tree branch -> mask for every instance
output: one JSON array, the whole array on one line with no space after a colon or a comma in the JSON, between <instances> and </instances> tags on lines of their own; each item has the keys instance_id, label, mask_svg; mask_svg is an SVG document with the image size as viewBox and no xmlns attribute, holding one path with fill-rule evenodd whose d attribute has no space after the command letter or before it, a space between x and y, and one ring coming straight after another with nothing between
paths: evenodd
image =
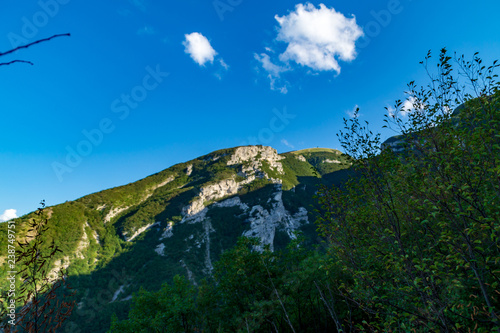
<instances>
[{"instance_id":1,"label":"tree branch","mask_svg":"<svg viewBox=\"0 0 500 333\"><path fill-rule=\"evenodd\" d=\"M18 50L22 49L27 48L33 45L47 41L51 41L50 40L58 37L67 36L71 36L71 34L70 33L67 33L63 34L57 34L47 38L41 39L31 43L24 45L19 46L13 49L0 54L0 56L3 56L17 51Z\"/></svg>"},{"instance_id":2,"label":"tree branch","mask_svg":"<svg viewBox=\"0 0 500 333\"><path fill-rule=\"evenodd\" d=\"M23 60L15 60L8 62L4 63L0 63L0 66L4 66L9 65L15 63L26 63L31 65L35 65L32 62Z\"/></svg>"}]
</instances>

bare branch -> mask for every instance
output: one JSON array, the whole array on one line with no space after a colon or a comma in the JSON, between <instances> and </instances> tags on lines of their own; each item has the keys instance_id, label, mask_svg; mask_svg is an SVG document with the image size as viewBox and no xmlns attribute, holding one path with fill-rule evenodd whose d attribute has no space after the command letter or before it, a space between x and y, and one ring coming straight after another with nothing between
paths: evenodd
<instances>
[{"instance_id":1,"label":"bare branch","mask_svg":"<svg viewBox=\"0 0 500 333\"><path fill-rule=\"evenodd\" d=\"M70 33L66 33L64 34L57 34L47 38L41 39L31 43L24 45L22 45L10 50L3 53L0 53L0 56L3 56L8 54L13 53L21 49L27 48L33 45L47 41L51 41L50 40L58 37L67 36L71 36L71 34Z\"/></svg>"},{"instance_id":2,"label":"bare branch","mask_svg":"<svg viewBox=\"0 0 500 333\"><path fill-rule=\"evenodd\" d=\"M8 62L4 63L0 63L0 66L4 66L9 65L15 63L26 63L31 65L35 65L32 62L23 60L15 60Z\"/></svg>"}]
</instances>

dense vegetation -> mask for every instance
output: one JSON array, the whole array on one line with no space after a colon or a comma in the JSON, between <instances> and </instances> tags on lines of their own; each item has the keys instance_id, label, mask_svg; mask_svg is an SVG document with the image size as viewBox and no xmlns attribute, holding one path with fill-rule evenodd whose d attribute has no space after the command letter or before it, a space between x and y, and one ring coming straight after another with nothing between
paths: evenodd
<instances>
[{"instance_id":1,"label":"dense vegetation","mask_svg":"<svg viewBox=\"0 0 500 333\"><path fill-rule=\"evenodd\" d=\"M223 253L211 276L195 287L179 276L156 292L141 290L134 298L131 312L125 321L114 317L110 332L344 332L368 331L385 332L500 332L499 312L500 304L500 87L493 72L497 65L486 68L476 54L470 63L462 58L455 59L460 74L469 80L463 85L455 78L451 58L444 49L439 57L438 72L429 85L418 90L413 82L408 86L413 110L404 110L402 101L396 102L395 109L387 118L387 126L395 126L402 132L397 141L401 150L381 149L380 135L374 135L357 118L345 120L346 132L339 134L340 140L353 165L347 181L332 187L324 186L317 196L323 208L317 225L325 241L323 248L309 249L297 240L281 251L252 251L253 239L240 239L236 248ZM409 112L407 118L397 116L400 111ZM454 114L450 111L461 104Z\"/></svg>"},{"instance_id":2,"label":"dense vegetation","mask_svg":"<svg viewBox=\"0 0 500 333\"><path fill-rule=\"evenodd\" d=\"M272 252L268 248L261 252L252 250L254 246L260 243L258 239L241 238L234 248L223 253L220 260L216 264L212 275L195 287L180 276L174 277L172 285L165 283L159 291L149 292L142 290L134 297L131 311L127 320L119 321L114 317L110 332L194 332L198 331L219 332L334 332L337 324L329 311L330 303L329 296L337 277L329 275L326 271L318 269L323 259L317 251L309 250L298 240L292 241L285 250Z\"/></svg>"},{"instance_id":3,"label":"dense vegetation","mask_svg":"<svg viewBox=\"0 0 500 333\"><path fill-rule=\"evenodd\" d=\"M408 93L413 97L413 110L405 123L395 115L387 119L388 125L396 125L402 132L400 143L404 149L398 155L388 148L379 153L380 141L356 120L346 122L347 132L339 135L346 153L353 157L357 178L349 182L341 189L323 189L320 200L329 210L320 221L320 228L330 244L330 269L346 273L351 279L339 283L338 293L360 308L369 317L365 320L370 330L443 331L463 331L490 332L500 330L499 318L500 246L500 93L494 70L498 64L486 68L476 54L470 63L462 58L455 59L459 73L467 79L464 85L455 77L451 58L443 49L438 65L438 72L428 87L419 89L411 82ZM463 104L453 115L449 113L457 104ZM396 113L401 110L402 102L396 102Z\"/></svg>"}]
</instances>

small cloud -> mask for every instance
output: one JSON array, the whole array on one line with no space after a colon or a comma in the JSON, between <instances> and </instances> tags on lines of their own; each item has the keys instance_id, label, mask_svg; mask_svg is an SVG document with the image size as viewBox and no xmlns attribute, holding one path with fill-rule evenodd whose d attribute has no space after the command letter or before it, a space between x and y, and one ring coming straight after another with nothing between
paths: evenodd
<instances>
[{"instance_id":1,"label":"small cloud","mask_svg":"<svg viewBox=\"0 0 500 333\"><path fill-rule=\"evenodd\" d=\"M129 0L130 3L137 8L143 12L146 12L147 8L144 0Z\"/></svg>"},{"instance_id":2,"label":"small cloud","mask_svg":"<svg viewBox=\"0 0 500 333\"><path fill-rule=\"evenodd\" d=\"M185 35L185 40L182 42L185 47L185 53L189 54L192 59L201 66L203 66L208 62L213 63L215 57L218 53L214 50L209 41L205 36L197 32L193 32L193 33Z\"/></svg>"},{"instance_id":3,"label":"small cloud","mask_svg":"<svg viewBox=\"0 0 500 333\"><path fill-rule=\"evenodd\" d=\"M220 58L218 62L219 62L220 67L219 68L214 74L219 80L222 80L223 74L229 69L229 65L226 64L222 58Z\"/></svg>"},{"instance_id":4,"label":"small cloud","mask_svg":"<svg viewBox=\"0 0 500 333\"><path fill-rule=\"evenodd\" d=\"M286 83L283 83L280 74L288 70L286 67L274 64L271 60L269 55L265 53L259 54L254 54L254 58L260 63L262 67L268 74L268 79L270 80L270 84L271 90L277 90L284 94L286 94L288 91Z\"/></svg>"},{"instance_id":5,"label":"small cloud","mask_svg":"<svg viewBox=\"0 0 500 333\"><path fill-rule=\"evenodd\" d=\"M353 109L345 111L347 115L351 118L358 118L362 115L358 112L359 106L357 105L355 105Z\"/></svg>"},{"instance_id":6,"label":"small cloud","mask_svg":"<svg viewBox=\"0 0 500 333\"><path fill-rule=\"evenodd\" d=\"M219 61L219 62L222 67L226 70L230 69L229 68L229 67L224 61L221 57Z\"/></svg>"},{"instance_id":7,"label":"small cloud","mask_svg":"<svg viewBox=\"0 0 500 333\"><path fill-rule=\"evenodd\" d=\"M215 60L215 72L212 74L220 80L221 80L226 71L229 69L229 65L222 59L211 45L209 41L205 36L197 32L195 32L190 34L186 34L183 43L185 47L185 53L190 55L191 58L199 65L204 67L206 63L214 64Z\"/></svg>"},{"instance_id":8,"label":"small cloud","mask_svg":"<svg viewBox=\"0 0 500 333\"><path fill-rule=\"evenodd\" d=\"M274 77L279 77L282 72L286 71L286 67L281 66L274 64L271 60L269 55L264 53L259 54L261 55L255 54L254 53L254 58L261 63L262 66L264 70Z\"/></svg>"},{"instance_id":9,"label":"small cloud","mask_svg":"<svg viewBox=\"0 0 500 333\"><path fill-rule=\"evenodd\" d=\"M17 210L13 209L6 209L3 214L0 215L0 222L5 222L18 217L16 214L17 214Z\"/></svg>"},{"instance_id":10,"label":"small cloud","mask_svg":"<svg viewBox=\"0 0 500 333\"><path fill-rule=\"evenodd\" d=\"M140 36L143 35L153 35L157 33L156 29L153 27L149 25L147 25L137 30L136 34Z\"/></svg>"},{"instance_id":11,"label":"small cloud","mask_svg":"<svg viewBox=\"0 0 500 333\"><path fill-rule=\"evenodd\" d=\"M295 149L295 146L289 143L286 139L282 139L281 142L281 143L290 148Z\"/></svg>"}]
</instances>

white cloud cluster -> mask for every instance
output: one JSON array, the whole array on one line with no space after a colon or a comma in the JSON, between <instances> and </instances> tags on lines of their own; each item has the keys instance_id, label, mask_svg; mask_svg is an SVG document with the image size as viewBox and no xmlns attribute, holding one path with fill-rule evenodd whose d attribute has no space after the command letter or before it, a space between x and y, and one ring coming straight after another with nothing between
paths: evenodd
<instances>
[{"instance_id":1,"label":"white cloud cluster","mask_svg":"<svg viewBox=\"0 0 500 333\"><path fill-rule=\"evenodd\" d=\"M276 82L282 72L292 70L291 64L295 63L301 66L306 67L315 72L324 71L333 71L339 74L341 70L339 61L353 61L357 56L355 44L358 39L364 35L361 27L357 25L355 17L347 17L333 8L329 8L322 4L318 8L309 2L305 4L297 4L294 11L281 17L276 14L275 18L279 25L277 29L278 33L275 41L286 43L286 49L273 60L268 54L264 53L255 56L270 78L272 86L276 86ZM274 53L272 49L266 48L267 52Z\"/></svg>"},{"instance_id":2,"label":"white cloud cluster","mask_svg":"<svg viewBox=\"0 0 500 333\"><path fill-rule=\"evenodd\" d=\"M358 26L354 17L348 18L338 12L333 8L328 8L323 4L319 4L319 9L310 3L296 5L295 11L283 17L275 16L280 26L277 40L282 41L288 44L286 51L280 55L280 60L285 61L294 61L300 65L309 67L314 70L319 71L328 71L333 70L340 74L340 66L336 57L344 61L352 61L356 58L355 41L363 35L362 28Z\"/></svg>"},{"instance_id":3,"label":"white cloud cluster","mask_svg":"<svg viewBox=\"0 0 500 333\"><path fill-rule=\"evenodd\" d=\"M6 209L3 214L0 215L0 222L5 222L15 218L17 218L17 210L13 209Z\"/></svg>"},{"instance_id":4,"label":"white cloud cluster","mask_svg":"<svg viewBox=\"0 0 500 333\"><path fill-rule=\"evenodd\" d=\"M208 39L202 34L197 32L193 32L193 33L185 35L185 40L182 42L185 47L185 53L189 54L192 59L201 66L203 66L208 62L213 63L215 56L218 54L211 45Z\"/></svg>"}]
</instances>

